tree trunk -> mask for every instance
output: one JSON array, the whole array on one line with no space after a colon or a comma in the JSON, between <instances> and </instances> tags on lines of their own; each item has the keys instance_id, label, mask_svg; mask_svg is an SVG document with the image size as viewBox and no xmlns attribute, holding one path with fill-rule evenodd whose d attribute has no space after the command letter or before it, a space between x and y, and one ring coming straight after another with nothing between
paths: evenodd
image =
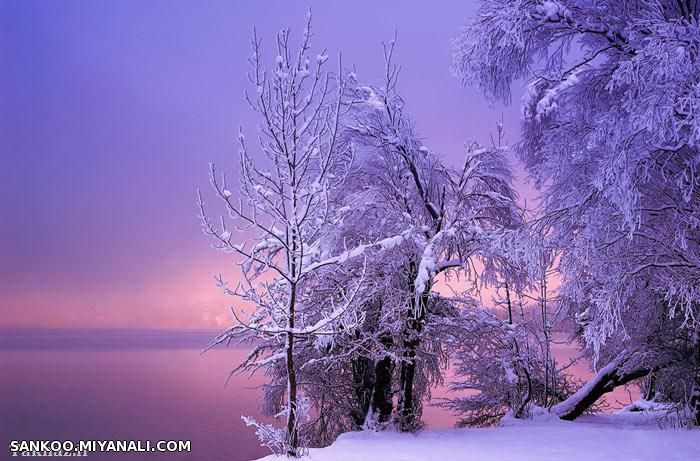
<instances>
[{"instance_id":1,"label":"tree trunk","mask_svg":"<svg viewBox=\"0 0 700 461\"><path fill-rule=\"evenodd\" d=\"M653 400L656 394L656 374L650 374L646 383L645 382L644 395L644 399L648 401Z\"/></svg>"},{"instance_id":2,"label":"tree trunk","mask_svg":"<svg viewBox=\"0 0 700 461\"><path fill-rule=\"evenodd\" d=\"M404 332L404 340L403 344L404 350L400 373L400 395L398 409L398 417L400 430L406 432L412 431L418 428L419 424L414 393L414 384L417 367L416 357L418 349L420 345L420 337L428 305L429 293L430 287L428 286L418 299L412 300L412 308L409 314L412 317L407 320L407 331Z\"/></svg>"},{"instance_id":3,"label":"tree trunk","mask_svg":"<svg viewBox=\"0 0 700 461\"><path fill-rule=\"evenodd\" d=\"M398 414L400 430L406 432L416 429L417 425L413 391L416 368L416 355L417 341L409 341L404 344L405 349L404 356L404 360L401 364L400 377L400 393L399 414Z\"/></svg>"},{"instance_id":4,"label":"tree trunk","mask_svg":"<svg viewBox=\"0 0 700 461\"><path fill-rule=\"evenodd\" d=\"M355 404L353 407L351 416L356 429L360 429L364 425L366 417L372 403L374 390L376 386L375 367L374 363L370 358L359 356L352 360L353 376L353 380L355 395Z\"/></svg>"},{"instance_id":5,"label":"tree trunk","mask_svg":"<svg viewBox=\"0 0 700 461\"><path fill-rule=\"evenodd\" d=\"M372 380L365 382L365 389L366 393L362 396L364 398L369 397L367 404L363 401L361 407L363 409L362 420L359 424L362 427L370 426L373 422L382 423L386 423L391 419L393 411L393 395L392 388L393 382L394 362L391 356L387 355L377 361L370 362ZM394 343L392 336L388 333L380 336L379 340L382 345L383 350L388 351L393 349ZM380 298L377 305L371 311L375 313L376 317L372 323L379 324L382 311L383 302Z\"/></svg>"},{"instance_id":6,"label":"tree trunk","mask_svg":"<svg viewBox=\"0 0 700 461\"><path fill-rule=\"evenodd\" d=\"M288 456L297 457L298 441L297 410L297 383L294 359L294 334L291 330L295 328L295 316L296 286L292 283L291 290L288 325L286 351L286 359L288 395L287 435L289 444L288 452Z\"/></svg>"},{"instance_id":7,"label":"tree trunk","mask_svg":"<svg viewBox=\"0 0 700 461\"><path fill-rule=\"evenodd\" d=\"M689 405L694 425L700 427L700 326L697 326L693 338L693 364L694 368L693 377L693 384L691 396L689 401Z\"/></svg>"},{"instance_id":8,"label":"tree trunk","mask_svg":"<svg viewBox=\"0 0 700 461\"><path fill-rule=\"evenodd\" d=\"M288 456L296 456L296 452L298 447L298 430L296 422L297 418L297 382L293 354L294 336L292 332L287 332L287 338L286 359L288 383L288 401L287 432L289 443Z\"/></svg>"},{"instance_id":9,"label":"tree trunk","mask_svg":"<svg viewBox=\"0 0 700 461\"><path fill-rule=\"evenodd\" d=\"M654 371L653 369L644 367L628 370L625 369L625 365L631 357L625 354L621 354L603 368L577 392L564 401L552 407L551 411L562 419L571 421L578 417L591 407L597 400L605 394L610 392L618 386L626 384L632 381L643 377Z\"/></svg>"},{"instance_id":10,"label":"tree trunk","mask_svg":"<svg viewBox=\"0 0 700 461\"><path fill-rule=\"evenodd\" d=\"M376 363L375 368L375 384L372 396L372 409L373 413L376 417L378 422L384 423L390 420L393 411L392 390L392 381L394 366L393 360L388 355Z\"/></svg>"},{"instance_id":11,"label":"tree trunk","mask_svg":"<svg viewBox=\"0 0 700 461\"><path fill-rule=\"evenodd\" d=\"M355 389L358 408L357 413L352 415L354 423L358 429L368 426L373 420L379 423L387 423L391 418L393 410L392 390L394 363L391 357L387 356L373 364L369 359L361 358L364 367L367 360L367 368L355 374Z\"/></svg>"}]
</instances>

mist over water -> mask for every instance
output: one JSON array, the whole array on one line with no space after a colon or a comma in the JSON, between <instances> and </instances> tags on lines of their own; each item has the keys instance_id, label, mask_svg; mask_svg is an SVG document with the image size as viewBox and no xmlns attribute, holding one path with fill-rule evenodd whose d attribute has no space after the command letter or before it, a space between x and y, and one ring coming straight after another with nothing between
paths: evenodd
<instances>
[{"instance_id":1,"label":"mist over water","mask_svg":"<svg viewBox=\"0 0 700 461\"><path fill-rule=\"evenodd\" d=\"M90 454L88 459L232 461L251 460L270 453L260 446L252 430L243 424L239 415L251 415L259 419L260 390L254 388L265 379L260 376L233 375L225 388L224 383L231 369L245 357L245 348L219 348L200 353L215 332L189 332L134 330L75 331L67 330L36 331L22 330L3 330L0 335L0 441L5 455L10 440L192 440L192 453L142 453ZM423 417L429 428L451 428L458 419L444 410L426 404ZM445 389L435 389L433 398L446 397ZM629 399L623 389L611 401ZM569 355L576 350L560 348L558 354ZM583 363L576 372L590 376Z\"/></svg>"},{"instance_id":2,"label":"mist over water","mask_svg":"<svg viewBox=\"0 0 700 461\"><path fill-rule=\"evenodd\" d=\"M0 348L0 432L4 460L10 440L191 440L192 453L145 453L90 454L88 459L169 460L223 460L232 461L252 459L268 454L258 444L253 432L242 423L240 414L257 415L259 391L251 388L260 383L260 378L248 379L244 376L233 376L225 388L224 384L229 371L247 352L242 349L216 349L203 354L199 352L213 336L200 333L187 333L178 340L175 333L137 332L131 335L120 332L79 333L72 337L66 332L53 332L47 336L49 347L42 346L34 331L16 334L12 343L5 335Z\"/></svg>"}]
</instances>

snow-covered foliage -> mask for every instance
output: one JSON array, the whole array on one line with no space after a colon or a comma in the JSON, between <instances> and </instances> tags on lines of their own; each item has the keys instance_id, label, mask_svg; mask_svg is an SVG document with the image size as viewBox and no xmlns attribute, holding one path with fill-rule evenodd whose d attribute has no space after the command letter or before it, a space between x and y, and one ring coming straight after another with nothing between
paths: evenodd
<instances>
[{"instance_id":1,"label":"snow-covered foliage","mask_svg":"<svg viewBox=\"0 0 700 461\"><path fill-rule=\"evenodd\" d=\"M689 404L700 426L700 123L696 117L700 87L698 6L692 2L587 0L483 0L477 14L455 41L455 75L479 88L494 101L510 102L512 84L526 81L522 109L522 141L514 148L541 194L535 215L519 208L508 159L511 149L502 144L503 125L497 124L498 141L487 147L467 142L461 166L448 165L426 145L396 89L398 69L392 62L395 40L384 46L384 80L378 85L360 81L355 71L326 69L332 60L326 50L311 53L310 16L298 48L289 45L289 30L280 31L270 65L263 63L260 40L254 35L249 79L254 89L245 99L261 121L255 150L240 133L240 186L235 187L211 165L211 182L227 216L212 220L200 193L201 223L217 248L237 256L242 276L232 285L219 276L220 287L242 303L232 310L237 323L213 341L250 343L251 353L235 371L265 371L263 413L287 418L285 430L245 419L274 453L298 456L309 446L324 446L349 430L393 428L409 432L421 427L422 406L452 360L457 375L450 387L461 394L444 404L462 414L464 424L483 426L522 417L575 419L617 385L641 382L647 400L674 408ZM566 371L572 363L556 363L551 350L554 331L567 329L595 364L596 376L577 391ZM481 301L484 286L499 294L490 307Z\"/></svg>"},{"instance_id":2,"label":"snow-covered foliage","mask_svg":"<svg viewBox=\"0 0 700 461\"><path fill-rule=\"evenodd\" d=\"M251 426L255 428L255 434L258 438L262 446L263 446L269 449L276 455L285 455L291 447L291 443L286 428L280 428L271 424L261 423L250 417L242 416L242 419L246 426ZM299 451L299 455L303 455L304 451ZM300 446L304 447L303 441Z\"/></svg>"},{"instance_id":3,"label":"snow-covered foliage","mask_svg":"<svg viewBox=\"0 0 700 461\"><path fill-rule=\"evenodd\" d=\"M308 452L308 442L305 440L306 434L297 427L292 431L269 424L257 422L254 418L246 416L240 416L246 426L251 426L255 428L255 433L259 440L261 445L271 450L273 454L281 456L287 456L293 447L292 437L298 436L297 445L294 449L297 456L305 456ZM297 401L295 422L299 425L310 418L309 409L309 400L304 396L300 396ZM289 406L286 406L276 417L288 417Z\"/></svg>"},{"instance_id":4,"label":"snow-covered foliage","mask_svg":"<svg viewBox=\"0 0 700 461\"><path fill-rule=\"evenodd\" d=\"M479 274L486 283L507 263L495 242L505 229L516 229L522 222L511 185L511 175L503 148L485 148L475 145L468 146L462 169L454 169L442 163L439 157L422 143L400 97L395 90L398 69L392 63L394 41L384 47L386 61L385 80L381 88L360 84L350 87L348 93L354 104L346 119L347 136L356 147L359 170L355 182L348 181L347 199L363 205L354 219L362 219L364 227L350 224L342 238L368 238L362 234L401 235L384 247L387 258L380 261L386 271L380 279L384 285L379 292L380 322L369 330L374 352L370 357L380 368L386 365L395 370L398 388L394 420L401 430L412 430L420 426L421 403L431 385L441 380L440 366L447 356L446 337L458 313L456 302L432 291L438 277L460 275L475 288L479 282L475 265L485 268ZM369 415L386 423L393 403L374 401L368 410Z\"/></svg>"},{"instance_id":5,"label":"snow-covered foliage","mask_svg":"<svg viewBox=\"0 0 700 461\"><path fill-rule=\"evenodd\" d=\"M529 418L533 408L540 408L546 412L549 407L563 401L573 393L575 379L566 371L577 362L575 358L565 363L557 363L551 350L553 327L561 327L562 316L551 312L546 299L530 285L513 290L508 283L503 283L498 288L493 308L488 309L478 306L464 306L460 311L459 328L454 329L456 336L450 340L454 343L453 361L455 378L448 388L457 395L440 404L460 415L459 425L482 427L496 425L506 414L516 418Z\"/></svg>"},{"instance_id":6,"label":"snow-covered foliage","mask_svg":"<svg viewBox=\"0 0 700 461\"><path fill-rule=\"evenodd\" d=\"M562 298L580 324L580 332L595 359L609 361L625 350L640 362L628 366L654 373L682 360L693 370L696 391L700 402L700 362L692 365L692 356L679 359L684 353L657 347L659 336L675 338L670 344L692 344L697 351L700 322L700 175L700 114L698 106L700 86L698 3L667 0L616 1L568 0L484 0L476 16L455 41L454 73L466 83L473 83L494 100L509 102L513 82L525 80L528 84L522 104L522 140L517 151L542 192L539 228L559 253ZM700 404L696 408L700 424Z\"/></svg>"},{"instance_id":7,"label":"snow-covered foliage","mask_svg":"<svg viewBox=\"0 0 700 461\"><path fill-rule=\"evenodd\" d=\"M393 43L385 47L386 79L382 88L358 82L355 73L347 75L348 87L344 100L347 110L341 120L341 143L352 145L355 157L352 171L346 176L343 187L331 192L333 231L323 234L319 246L327 254L350 255L362 248L365 258L348 258L337 271L328 272L314 289L319 297L340 287L356 284L357 273L365 274L356 298L362 322L327 338L320 347L303 349L299 375L308 387L314 415L307 427L313 445L328 445L342 432L355 429L393 427L407 431L420 427L422 405L432 386L442 382L442 372L453 349L448 339L457 335L460 301L435 292L435 281L458 277L472 293L511 265L503 253L505 234L522 226L504 148L468 145L462 169L447 166L423 144L395 89L397 73L391 61ZM282 368L274 377L266 401L278 401L282 394ZM460 293L459 298L470 297L469 293Z\"/></svg>"}]
</instances>

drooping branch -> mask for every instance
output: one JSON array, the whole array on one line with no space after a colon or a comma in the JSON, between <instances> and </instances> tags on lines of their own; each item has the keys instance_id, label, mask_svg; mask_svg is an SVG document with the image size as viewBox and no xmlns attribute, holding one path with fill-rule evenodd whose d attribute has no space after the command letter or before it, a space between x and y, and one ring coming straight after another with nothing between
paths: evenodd
<instances>
[{"instance_id":1,"label":"drooping branch","mask_svg":"<svg viewBox=\"0 0 700 461\"><path fill-rule=\"evenodd\" d=\"M575 393L567 399L551 408L551 412L562 419L572 421L584 413L603 396L618 387L644 377L663 366L662 365L650 366L630 366L630 362L634 360L635 354L624 351L604 367Z\"/></svg>"}]
</instances>

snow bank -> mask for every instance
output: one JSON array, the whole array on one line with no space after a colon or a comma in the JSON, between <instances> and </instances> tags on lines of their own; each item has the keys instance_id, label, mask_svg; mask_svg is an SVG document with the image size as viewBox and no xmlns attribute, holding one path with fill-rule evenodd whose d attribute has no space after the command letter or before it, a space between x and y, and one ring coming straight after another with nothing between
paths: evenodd
<instances>
[{"instance_id":1,"label":"snow bank","mask_svg":"<svg viewBox=\"0 0 700 461\"><path fill-rule=\"evenodd\" d=\"M697 459L697 445L700 440L700 430L661 430L650 425L642 426L615 425L615 414L602 419L590 416L585 423L560 421L534 422L510 421L507 425L497 428L473 429L425 430L416 435L368 431L343 434L332 446L321 449L311 449L307 459L313 461L528 461L629 461L685 460ZM287 459L283 457L268 456L263 460L268 461Z\"/></svg>"}]
</instances>

